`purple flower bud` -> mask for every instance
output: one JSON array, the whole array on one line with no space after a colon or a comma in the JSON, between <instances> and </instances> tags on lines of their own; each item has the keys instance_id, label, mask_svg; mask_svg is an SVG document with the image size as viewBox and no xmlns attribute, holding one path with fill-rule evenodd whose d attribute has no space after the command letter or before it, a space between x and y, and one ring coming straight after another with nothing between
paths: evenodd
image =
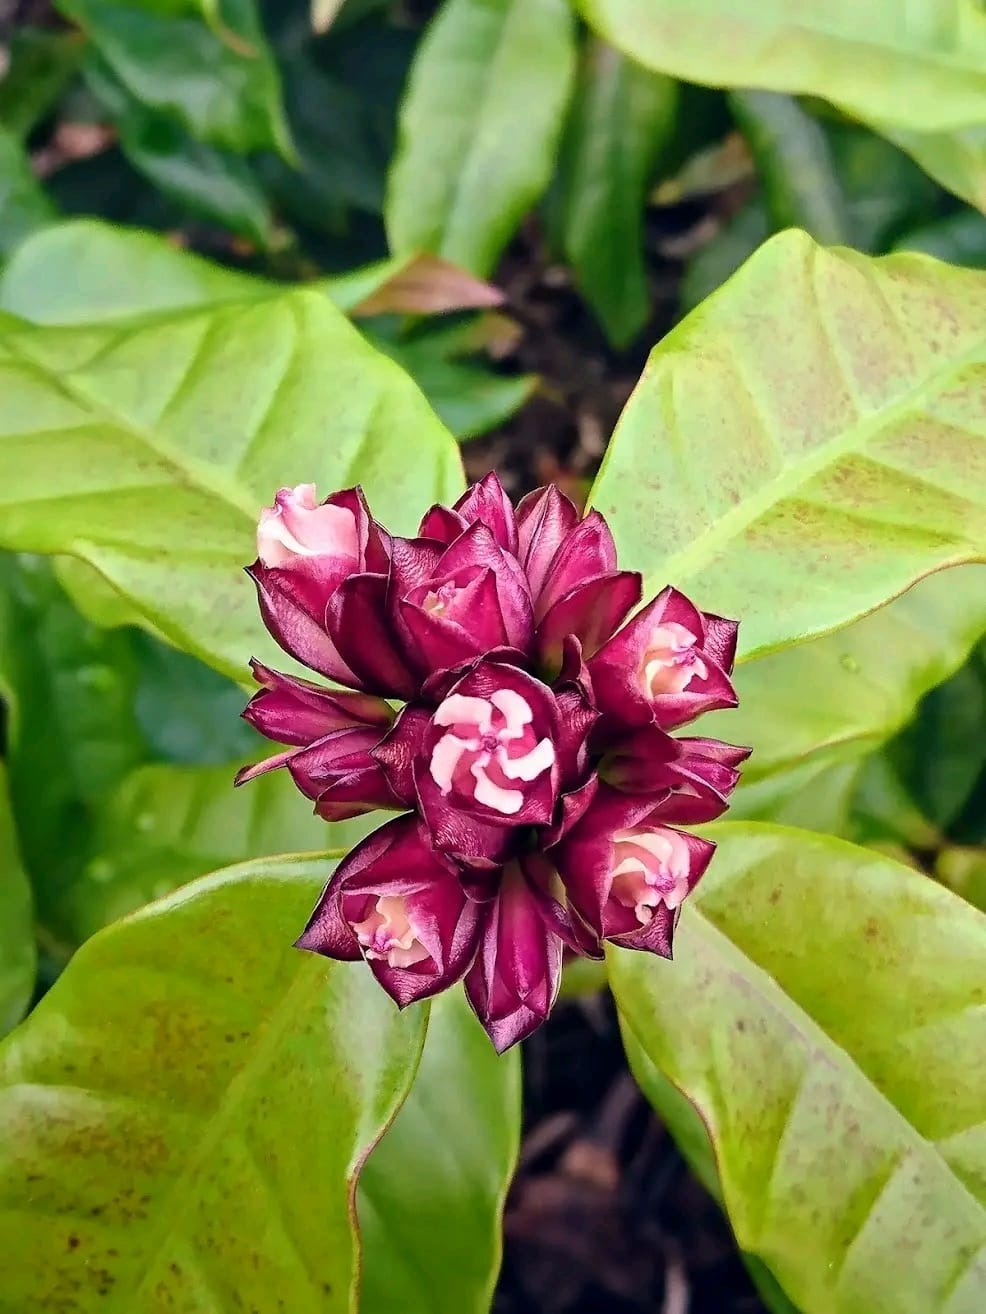
<instances>
[{"instance_id":1,"label":"purple flower bud","mask_svg":"<svg viewBox=\"0 0 986 1314\"><path fill-rule=\"evenodd\" d=\"M538 600L555 556L562 543L579 522L579 514L574 504L552 484L524 497L517 508L518 544L518 558L527 575L533 598Z\"/></svg>"},{"instance_id":2,"label":"purple flower bud","mask_svg":"<svg viewBox=\"0 0 986 1314\"><path fill-rule=\"evenodd\" d=\"M422 674L453 667L505 646L523 653L530 648L533 630L532 604L526 580L515 558L498 545L490 528L475 522L452 543L436 562L432 575L406 590L399 574L395 584L401 591L397 607L408 650Z\"/></svg>"},{"instance_id":3,"label":"purple flower bud","mask_svg":"<svg viewBox=\"0 0 986 1314\"><path fill-rule=\"evenodd\" d=\"M303 795L318 802L316 811L327 820L343 820L377 808L394 808L398 803L379 764L369 754L392 724L394 712L385 701L361 693L335 692L272 670L255 661L251 663L254 675L262 687L242 714L262 735L294 746L238 772L234 784L242 784L270 770L286 766Z\"/></svg>"},{"instance_id":4,"label":"purple flower bud","mask_svg":"<svg viewBox=\"0 0 986 1314\"><path fill-rule=\"evenodd\" d=\"M455 505L454 509L467 525L482 524L490 530L497 544L505 551L516 556L518 549L518 528L514 509L495 473L490 473L466 492Z\"/></svg>"},{"instance_id":5,"label":"purple flower bud","mask_svg":"<svg viewBox=\"0 0 986 1314\"><path fill-rule=\"evenodd\" d=\"M651 799L623 794L602 787L579 822L552 853L574 908L596 935L628 948L645 949L670 958L673 932L680 905L706 869L715 847L714 843L664 825Z\"/></svg>"},{"instance_id":6,"label":"purple flower bud","mask_svg":"<svg viewBox=\"0 0 986 1314\"><path fill-rule=\"evenodd\" d=\"M381 985L401 1007L439 992L461 978L475 955L479 936L480 906L466 899L454 867L436 855L415 817L405 816L389 822L362 841L340 864L320 898L297 945L330 958L346 960L365 959Z\"/></svg>"},{"instance_id":7,"label":"purple flower bud","mask_svg":"<svg viewBox=\"0 0 986 1314\"><path fill-rule=\"evenodd\" d=\"M608 784L628 793L650 795L656 800L663 794L667 795L660 804L662 819L679 824L701 824L721 816L728 806L728 798L739 779L738 765L748 757L751 750L704 738L674 738L654 724L621 738L599 764L600 777Z\"/></svg>"},{"instance_id":8,"label":"purple flower bud","mask_svg":"<svg viewBox=\"0 0 986 1314\"><path fill-rule=\"evenodd\" d=\"M557 996L560 980L563 944L533 887L532 873L522 861L512 862L503 870L496 899L482 906L479 952L464 981L468 999L495 1046L500 1053L535 1030L547 1016Z\"/></svg>"},{"instance_id":9,"label":"purple flower bud","mask_svg":"<svg viewBox=\"0 0 986 1314\"><path fill-rule=\"evenodd\" d=\"M588 661L598 706L619 727L645 724L652 720L665 729L676 728L706 711L737 706L737 699L728 676L735 654L736 623L698 611L684 595L668 586L614 636Z\"/></svg>"}]
</instances>

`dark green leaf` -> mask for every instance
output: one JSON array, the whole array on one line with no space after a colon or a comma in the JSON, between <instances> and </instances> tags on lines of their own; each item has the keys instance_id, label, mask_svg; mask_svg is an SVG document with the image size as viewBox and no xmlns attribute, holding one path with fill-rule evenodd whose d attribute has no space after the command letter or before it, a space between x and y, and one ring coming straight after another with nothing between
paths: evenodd
<instances>
[{"instance_id":1,"label":"dark green leaf","mask_svg":"<svg viewBox=\"0 0 986 1314\"><path fill-rule=\"evenodd\" d=\"M684 273L680 288L680 303L683 311L693 310L709 297L750 258L771 233L771 225L762 198L756 194L734 215L727 221L719 232L691 258Z\"/></svg>"},{"instance_id":2,"label":"dark green leaf","mask_svg":"<svg viewBox=\"0 0 986 1314\"><path fill-rule=\"evenodd\" d=\"M167 195L187 209L263 245L268 242L272 220L268 202L248 163L240 156L197 140L170 115L147 110L123 85L103 60L92 60L87 67L87 79L109 111L118 130L120 145L132 165Z\"/></svg>"},{"instance_id":3,"label":"dark green leaf","mask_svg":"<svg viewBox=\"0 0 986 1314\"><path fill-rule=\"evenodd\" d=\"M658 160L675 127L679 95L676 82L642 67L599 40L592 40L585 49L562 155L563 244L581 288L616 347L626 346L643 327L650 313L650 296L643 256L643 223L645 198Z\"/></svg>"},{"instance_id":4,"label":"dark green leaf","mask_svg":"<svg viewBox=\"0 0 986 1314\"><path fill-rule=\"evenodd\" d=\"M78 69L84 44L77 34L17 25L10 36L8 51L8 66L0 84L0 123L13 134L22 139L49 114Z\"/></svg>"},{"instance_id":5,"label":"dark green leaf","mask_svg":"<svg viewBox=\"0 0 986 1314\"><path fill-rule=\"evenodd\" d=\"M424 1053L413 1088L395 1122L371 1156L360 1180L357 1207L365 1249L359 1314L488 1314L500 1261L502 1207L518 1151L521 1115L520 1058L517 1050L497 1057L458 988L437 998L432 1005Z\"/></svg>"},{"instance_id":6,"label":"dark green leaf","mask_svg":"<svg viewBox=\"0 0 986 1314\"><path fill-rule=\"evenodd\" d=\"M906 233L897 241L896 250L923 252L946 261L979 269L986 269L986 215L969 209L963 209L954 214Z\"/></svg>"},{"instance_id":7,"label":"dark green leaf","mask_svg":"<svg viewBox=\"0 0 986 1314\"><path fill-rule=\"evenodd\" d=\"M303 1314L348 1314L355 1300L357 1257L352 1198L362 1160L397 1110L413 1077L423 1039L425 1009L398 1012L360 964L335 964L291 947L331 866L325 860L285 859L221 872L103 932L84 946L26 1024L8 1038L0 1054L0 1234L4 1253L18 1255L0 1277L4 1309L22 1311L52 1309L69 1301L75 1311L181 1309L190 1314L240 1307Z\"/></svg>"},{"instance_id":8,"label":"dark green leaf","mask_svg":"<svg viewBox=\"0 0 986 1314\"><path fill-rule=\"evenodd\" d=\"M728 99L735 118L747 140L761 179L765 202L774 230L789 227L803 228L822 244L838 244L850 241L849 216L829 143L822 126L791 97L768 91L744 90L731 93Z\"/></svg>"},{"instance_id":9,"label":"dark green leaf","mask_svg":"<svg viewBox=\"0 0 986 1314\"><path fill-rule=\"evenodd\" d=\"M652 1063L694 1103L712 1138L727 1208L740 1245L763 1260L804 1314L854 1314L884 1308L898 1314L978 1314L986 1275L986 1149L981 1132L986 1086L986 1048L980 1043L986 993L986 918L921 874L842 842L776 827L725 824L713 829L721 848L680 923L674 963L616 949L609 958L611 981L625 1026Z\"/></svg>"},{"instance_id":10,"label":"dark green leaf","mask_svg":"<svg viewBox=\"0 0 986 1314\"><path fill-rule=\"evenodd\" d=\"M446 0L418 49L400 119L400 144L389 178L386 212L388 236L395 252L432 251L484 277L489 275L520 220L547 185L574 72L575 55L572 17L564 0Z\"/></svg>"},{"instance_id":11,"label":"dark green leaf","mask_svg":"<svg viewBox=\"0 0 986 1314\"><path fill-rule=\"evenodd\" d=\"M222 7L221 24L206 22L208 8L216 15L219 8L191 0L58 0L59 9L78 23L127 89L142 105L174 116L193 137L211 145L238 152L269 147L290 155L291 147L280 101L279 81L273 58L266 47L253 0L226 0Z\"/></svg>"},{"instance_id":12,"label":"dark green leaf","mask_svg":"<svg viewBox=\"0 0 986 1314\"><path fill-rule=\"evenodd\" d=\"M0 128L0 256L7 256L27 237L50 224L56 218L54 207L31 169L29 162L19 141L4 128Z\"/></svg>"},{"instance_id":13,"label":"dark green leaf","mask_svg":"<svg viewBox=\"0 0 986 1314\"><path fill-rule=\"evenodd\" d=\"M870 611L936 568L986 556L986 511L980 470L986 462L986 331L986 277L911 255L874 260L847 250L824 251L803 234L788 231L767 243L719 293L685 320L653 351L646 371L619 423L590 499L612 524L625 566L643 570L648 593L670 581L690 592L705 609L743 618L740 639L744 658L837 628Z\"/></svg>"},{"instance_id":14,"label":"dark green leaf","mask_svg":"<svg viewBox=\"0 0 986 1314\"><path fill-rule=\"evenodd\" d=\"M9 801L5 765L0 759L0 1036L4 1035L21 1019L27 1008L34 988L36 968L36 953L30 885L21 863L14 823ZM0 669L0 694L3 690L3 673Z\"/></svg>"}]
</instances>

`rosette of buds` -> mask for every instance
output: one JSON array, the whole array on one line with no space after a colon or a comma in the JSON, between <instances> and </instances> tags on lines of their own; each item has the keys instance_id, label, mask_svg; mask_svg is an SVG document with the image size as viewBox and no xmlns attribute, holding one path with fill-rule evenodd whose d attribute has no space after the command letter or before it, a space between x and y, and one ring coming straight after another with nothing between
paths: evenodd
<instances>
[{"instance_id":1,"label":"rosette of buds","mask_svg":"<svg viewBox=\"0 0 986 1314\"><path fill-rule=\"evenodd\" d=\"M332 688L252 664L261 688L244 712L249 722L285 749L238 774L238 783L281 766L329 822L380 809L397 813L351 851L336 869L297 944L334 959L362 960L401 1007L463 981L469 1000L499 1051L526 1036L545 1019L557 994L564 951L599 957L604 941L669 957L679 908L709 863L715 845L679 827L720 816L748 751L708 738L672 737L671 732L705 711L737 705L731 679L737 623L699 611L682 593L668 587L639 611L640 575L617 569L615 544L599 512L584 516L553 486L531 493L515 509L492 474L451 507L432 507L414 539L390 535L373 517L358 488L318 501L312 484L281 490L258 524L258 559L251 567L265 624L284 651L335 684Z\"/></svg>"}]
</instances>

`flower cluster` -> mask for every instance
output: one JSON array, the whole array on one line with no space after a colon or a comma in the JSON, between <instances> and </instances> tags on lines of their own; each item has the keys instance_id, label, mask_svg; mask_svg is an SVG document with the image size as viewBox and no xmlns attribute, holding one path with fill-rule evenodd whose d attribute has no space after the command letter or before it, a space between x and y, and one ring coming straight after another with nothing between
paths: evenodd
<instances>
[{"instance_id":1,"label":"flower cluster","mask_svg":"<svg viewBox=\"0 0 986 1314\"><path fill-rule=\"evenodd\" d=\"M240 772L238 783L283 765L323 819L338 820L381 808L399 813L356 847L333 874L298 944L334 959L363 960L400 1006L435 994L463 978L468 998L499 1051L527 1035L546 1018L558 991L563 951L599 957L603 940L669 957L678 908L708 865L714 845L676 827L711 820L723 812L747 751L709 738L674 738L668 733L706 711L737 704L730 680L737 625L699 610L671 587L623 623L640 601L640 576L617 568L613 537L597 511L585 517L553 486L528 495L515 510L492 474L451 507L436 506L425 515L416 538L393 537L374 520L358 488L317 501L313 485L281 490L259 521L258 559L251 568L266 626L288 654L346 689L325 687L252 664L260 689L244 712L251 724L286 750Z\"/></svg>"}]
</instances>

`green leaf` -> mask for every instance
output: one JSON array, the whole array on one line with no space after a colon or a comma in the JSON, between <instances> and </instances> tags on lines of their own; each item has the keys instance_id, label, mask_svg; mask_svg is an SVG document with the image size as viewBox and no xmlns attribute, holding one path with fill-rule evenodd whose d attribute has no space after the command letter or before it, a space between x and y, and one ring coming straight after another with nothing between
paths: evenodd
<instances>
[{"instance_id":1,"label":"green leaf","mask_svg":"<svg viewBox=\"0 0 986 1314\"><path fill-rule=\"evenodd\" d=\"M938 855L935 866L935 875L946 885L981 911L986 913L986 849L979 847L955 847L944 848Z\"/></svg>"},{"instance_id":2,"label":"green leaf","mask_svg":"<svg viewBox=\"0 0 986 1314\"><path fill-rule=\"evenodd\" d=\"M497 1057L459 988L438 997L432 1005L424 1053L413 1088L395 1122L371 1156L360 1180L357 1207L364 1247L360 1314L488 1314L500 1261L502 1208L518 1152L521 1115L520 1059L518 1050Z\"/></svg>"},{"instance_id":3,"label":"green leaf","mask_svg":"<svg viewBox=\"0 0 986 1314\"><path fill-rule=\"evenodd\" d=\"M26 1011L34 989L36 970L36 953L30 885L21 863L8 793L5 764L0 760L0 1036L6 1034L20 1019Z\"/></svg>"},{"instance_id":4,"label":"green leaf","mask_svg":"<svg viewBox=\"0 0 986 1314\"><path fill-rule=\"evenodd\" d=\"M677 83L635 63L601 41L592 40L585 49L562 154L563 245L581 288L615 346L624 347L640 332L650 315L651 299L643 257L644 204L657 162L675 127L679 99Z\"/></svg>"},{"instance_id":5,"label":"green leaf","mask_svg":"<svg viewBox=\"0 0 986 1314\"><path fill-rule=\"evenodd\" d=\"M830 146L822 126L791 97L772 92L746 90L733 92L728 98L732 112L749 145L761 179L768 212L775 230L787 227L802 227L820 242L828 244L847 243L851 238L849 215Z\"/></svg>"},{"instance_id":6,"label":"green leaf","mask_svg":"<svg viewBox=\"0 0 986 1314\"><path fill-rule=\"evenodd\" d=\"M896 250L922 252L950 262L979 269L986 269L986 215L967 209L962 209L954 214L905 233L896 243Z\"/></svg>"},{"instance_id":7,"label":"green leaf","mask_svg":"<svg viewBox=\"0 0 986 1314\"><path fill-rule=\"evenodd\" d=\"M740 637L744 658L837 628L872 610L940 566L981 559L986 551L986 484L978 473L986 461L986 390L986 277L913 255L874 260L847 250L825 251L800 232L788 232L771 239L725 286L658 345L619 422L590 499L612 525L625 566L644 570L648 593L670 581L690 592L704 609L742 618ZM783 350L778 350L778 325L783 325Z\"/></svg>"},{"instance_id":8,"label":"green leaf","mask_svg":"<svg viewBox=\"0 0 986 1314\"><path fill-rule=\"evenodd\" d=\"M572 17L564 0L446 0L418 48L400 118L400 143L389 178L385 220L392 249L399 253L423 250L435 252L483 277L488 276L524 214L548 184L574 71L575 57Z\"/></svg>"},{"instance_id":9,"label":"green leaf","mask_svg":"<svg viewBox=\"0 0 986 1314\"><path fill-rule=\"evenodd\" d=\"M5 257L30 235L47 226L55 219L55 208L30 168L29 162L19 141L7 129L0 128L0 256Z\"/></svg>"},{"instance_id":10,"label":"green leaf","mask_svg":"<svg viewBox=\"0 0 986 1314\"><path fill-rule=\"evenodd\" d=\"M224 871L104 931L83 947L28 1021L0 1049L0 1237L4 1253L18 1255L0 1279L4 1309L24 1311L69 1303L77 1311L180 1309L195 1314L239 1307L307 1314L344 1314L352 1308L358 1268L352 1199L362 1160L393 1116L412 1081L423 1038L425 1009L398 1012L360 964L331 963L291 947L330 868L324 860L282 859Z\"/></svg>"},{"instance_id":11,"label":"green leaf","mask_svg":"<svg viewBox=\"0 0 986 1314\"><path fill-rule=\"evenodd\" d=\"M785 774L804 761L857 762L887 742L913 718L921 699L960 668L986 630L986 566L970 565L932 575L883 608L839 631L741 665L735 676L740 708L705 717L702 730L756 748L743 773L744 786Z\"/></svg>"},{"instance_id":12,"label":"green leaf","mask_svg":"<svg viewBox=\"0 0 986 1314\"><path fill-rule=\"evenodd\" d=\"M126 89L103 59L90 60L86 73L90 86L109 111L118 130L120 145L133 167L184 208L228 228L262 246L268 243L272 221L269 204L247 161L240 156L196 140L184 127L169 115L149 110Z\"/></svg>"},{"instance_id":13,"label":"green leaf","mask_svg":"<svg viewBox=\"0 0 986 1314\"><path fill-rule=\"evenodd\" d=\"M717 234L690 259L684 273L679 291L681 309L686 312L694 309L720 288L743 264L771 234L771 224L761 197L754 194L723 226Z\"/></svg>"},{"instance_id":14,"label":"green leaf","mask_svg":"<svg viewBox=\"0 0 986 1314\"><path fill-rule=\"evenodd\" d=\"M311 804L300 794L285 771L275 772L237 790L233 786L234 771L246 761L264 756L267 744L241 759L215 767L184 767L150 764L135 770L96 811L91 839L78 871L57 909L56 932L67 941L79 944L104 926L205 873L236 863L286 852L314 852L330 847L345 850L381 822L380 813L331 826L313 815Z\"/></svg>"},{"instance_id":15,"label":"green leaf","mask_svg":"<svg viewBox=\"0 0 986 1314\"><path fill-rule=\"evenodd\" d=\"M0 307L32 323L52 325L92 325L193 308L259 300L285 291L277 285L212 263L180 249L157 234L115 227L97 220L79 219L53 225L22 244L0 275Z\"/></svg>"},{"instance_id":16,"label":"green leaf","mask_svg":"<svg viewBox=\"0 0 986 1314\"><path fill-rule=\"evenodd\" d=\"M725 824L708 830L720 840L720 851L681 920L674 964L644 954L615 950L609 958L610 978L624 1025L653 1064L693 1102L712 1137L727 1208L740 1246L762 1259L804 1314L860 1314L880 1308L899 1314L977 1314L986 1278L986 1148L981 1131L986 1088L986 1050L981 1043L986 987L986 918L919 873L839 841L776 827Z\"/></svg>"},{"instance_id":17,"label":"green leaf","mask_svg":"<svg viewBox=\"0 0 986 1314\"><path fill-rule=\"evenodd\" d=\"M0 332L0 547L78 556L93 566L168 640L235 678L243 678L249 655L283 664L284 657L265 634L243 566L253 559L256 516L279 486L314 480L324 492L362 482L379 517L397 532L408 531L429 503L453 499L463 480L456 447L411 381L392 363L375 351L325 298L314 292L295 292L267 300L183 313L121 331L113 326L74 329L20 328Z\"/></svg>"},{"instance_id":18,"label":"green leaf","mask_svg":"<svg viewBox=\"0 0 986 1314\"><path fill-rule=\"evenodd\" d=\"M13 134L23 140L39 122L49 115L78 69L84 45L78 34L17 25L9 36L7 69L0 83L0 123Z\"/></svg>"},{"instance_id":19,"label":"green leaf","mask_svg":"<svg viewBox=\"0 0 986 1314\"><path fill-rule=\"evenodd\" d=\"M90 810L103 795L117 786L148 754L133 707L138 677L137 663L127 634L97 629L80 617L59 589L46 562L0 556L0 679L8 704L6 751L12 797L24 862L35 881L39 915L45 923L65 890L73 884L86 847Z\"/></svg>"},{"instance_id":20,"label":"green leaf","mask_svg":"<svg viewBox=\"0 0 986 1314\"><path fill-rule=\"evenodd\" d=\"M60 0L57 7L81 26L93 44L131 94L146 107L170 114L201 142L241 153L269 147L290 155L292 149L283 115L276 64L265 44L254 0L226 0L222 7L222 30L206 21L209 7L195 0Z\"/></svg>"},{"instance_id":21,"label":"green leaf","mask_svg":"<svg viewBox=\"0 0 986 1314\"><path fill-rule=\"evenodd\" d=\"M576 0L589 25L629 55L655 69L689 81L720 87L748 87L821 97L895 141L946 186L974 204L986 201L986 139L982 127L986 88L986 26L971 4L946 8L937 0L919 0L908 7L906 23L894 6L832 5L825 0L806 0L794 11L784 5L741 5L732 0L707 0L698 8L688 0Z\"/></svg>"}]
</instances>

